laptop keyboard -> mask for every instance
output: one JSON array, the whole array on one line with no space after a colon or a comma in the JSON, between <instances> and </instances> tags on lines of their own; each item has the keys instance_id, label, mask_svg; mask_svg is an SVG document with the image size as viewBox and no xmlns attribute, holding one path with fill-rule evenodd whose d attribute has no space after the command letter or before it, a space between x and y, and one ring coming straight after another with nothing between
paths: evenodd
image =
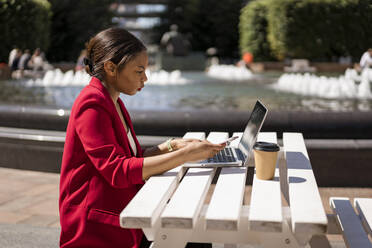
<instances>
[{"instance_id":1,"label":"laptop keyboard","mask_svg":"<svg viewBox=\"0 0 372 248\"><path fill-rule=\"evenodd\" d=\"M208 159L207 161L210 162L222 163L225 162L235 162L237 161L233 154L232 148L228 147L226 147L218 153L213 157Z\"/></svg>"}]
</instances>

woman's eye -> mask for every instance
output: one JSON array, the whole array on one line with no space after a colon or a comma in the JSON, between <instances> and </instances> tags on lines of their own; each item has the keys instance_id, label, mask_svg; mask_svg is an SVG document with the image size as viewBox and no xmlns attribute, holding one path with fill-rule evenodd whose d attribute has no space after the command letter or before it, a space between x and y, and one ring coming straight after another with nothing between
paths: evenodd
<instances>
[{"instance_id":1,"label":"woman's eye","mask_svg":"<svg viewBox=\"0 0 372 248\"><path fill-rule=\"evenodd\" d=\"M137 71L138 74L140 74L144 71Z\"/></svg>"}]
</instances>

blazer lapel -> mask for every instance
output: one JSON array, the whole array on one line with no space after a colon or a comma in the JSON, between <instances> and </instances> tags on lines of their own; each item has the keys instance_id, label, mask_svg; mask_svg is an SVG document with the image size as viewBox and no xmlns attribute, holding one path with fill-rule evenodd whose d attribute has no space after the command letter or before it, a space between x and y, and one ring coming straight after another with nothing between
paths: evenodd
<instances>
[{"instance_id":1,"label":"blazer lapel","mask_svg":"<svg viewBox=\"0 0 372 248\"><path fill-rule=\"evenodd\" d=\"M125 129L114 104L109 93L98 78L92 77L90 84L92 86L100 90L105 96L106 103L106 107L110 112L112 115L114 119L114 131L118 139L118 143L126 150L130 152L131 152L132 156L134 154L129 144L129 140L127 135ZM119 97L118 101L123 114L124 118L127 123L128 126L132 126L128 122L126 117L127 113L123 107L123 104ZM134 136L135 141L136 143L138 142ZM137 151L139 151L138 148L137 146ZM134 134L134 132L131 133Z\"/></svg>"}]
</instances>

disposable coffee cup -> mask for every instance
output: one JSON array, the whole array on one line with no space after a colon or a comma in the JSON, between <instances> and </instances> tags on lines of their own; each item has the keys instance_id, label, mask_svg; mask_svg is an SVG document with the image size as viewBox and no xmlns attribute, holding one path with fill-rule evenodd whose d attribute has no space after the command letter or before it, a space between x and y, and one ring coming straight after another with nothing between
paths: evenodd
<instances>
[{"instance_id":1,"label":"disposable coffee cup","mask_svg":"<svg viewBox=\"0 0 372 248\"><path fill-rule=\"evenodd\" d=\"M278 152L280 149L278 145L274 143L264 142L256 142L253 148L254 154L256 172L256 176L258 179L265 180L270 180L274 177L276 164L278 155Z\"/></svg>"}]
</instances>

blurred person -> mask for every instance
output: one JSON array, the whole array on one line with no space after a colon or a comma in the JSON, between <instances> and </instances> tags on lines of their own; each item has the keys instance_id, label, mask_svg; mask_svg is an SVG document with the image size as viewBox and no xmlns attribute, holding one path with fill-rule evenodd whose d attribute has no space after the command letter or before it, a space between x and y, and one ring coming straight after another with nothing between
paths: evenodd
<instances>
[{"instance_id":1,"label":"blurred person","mask_svg":"<svg viewBox=\"0 0 372 248\"><path fill-rule=\"evenodd\" d=\"M19 50L18 48L13 48L10 52L9 54L8 65L10 68L12 65L13 61L17 54L18 54Z\"/></svg>"},{"instance_id":2,"label":"blurred person","mask_svg":"<svg viewBox=\"0 0 372 248\"><path fill-rule=\"evenodd\" d=\"M174 56L184 56L188 55L190 47L190 44L188 40L182 34L178 32L178 27L175 23L170 26L170 31L164 33L161 39L160 44L161 42L161 47L165 48L166 52Z\"/></svg>"},{"instance_id":3,"label":"blurred person","mask_svg":"<svg viewBox=\"0 0 372 248\"><path fill-rule=\"evenodd\" d=\"M245 68L250 69L253 62L253 54L248 52L244 52L246 53L243 53L242 58L236 65L239 67L247 67Z\"/></svg>"},{"instance_id":4,"label":"blurred person","mask_svg":"<svg viewBox=\"0 0 372 248\"><path fill-rule=\"evenodd\" d=\"M18 68L21 70L25 70L29 69L29 68L28 64L31 58L30 50L28 49L26 49L20 58L18 65Z\"/></svg>"},{"instance_id":5,"label":"blurred person","mask_svg":"<svg viewBox=\"0 0 372 248\"><path fill-rule=\"evenodd\" d=\"M21 50L18 49L17 48L16 53L12 59L11 62L11 66L10 64L11 71L15 71L19 69L18 66L18 64L22 55L22 54Z\"/></svg>"},{"instance_id":6,"label":"blurred person","mask_svg":"<svg viewBox=\"0 0 372 248\"><path fill-rule=\"evenodd\" d=\"M61 228L60 247L114 247L131 248L144 247L146 242L141 229L124 229L119 226L119 217L120 213L137 193L147 179L181 165L188 161L202 160L214 156L227 144L213 144L205 140L187 139L170 139L165 142L154 147L143 150L136 137L130 116L119 96L121 92L126 96L134 95L141 91L147 81L146 70L148 63L148 57L146 48L140 40L124 29L120 28L111 28L100 32L89 41L85 60L86 70L92 77L90 83L80 93L73 104L66 133L66 137L61 168L59 206Z\"/></svg>"},{"instance_id":7,"label":"blurred person","mask_svg":"<svg viewBox=\"0 0 372 248\"><path fill-rule=\"evenodd\" d=\"M40 71L44 70L44 61L40 48L36 48L30 60L30 67L35 71Z\"/></svg>"},{"instance_id":8,"label":"blurred person","mask_svg":"<svg viewBox=\"0 0 372 248\"><path fill-rule=\"evenodd\" d=\"M364 52L362 56L359 64L361 69L368 68L372 66L372 48L370 48L365 52Z\"/></svg>"}]
</instances>

